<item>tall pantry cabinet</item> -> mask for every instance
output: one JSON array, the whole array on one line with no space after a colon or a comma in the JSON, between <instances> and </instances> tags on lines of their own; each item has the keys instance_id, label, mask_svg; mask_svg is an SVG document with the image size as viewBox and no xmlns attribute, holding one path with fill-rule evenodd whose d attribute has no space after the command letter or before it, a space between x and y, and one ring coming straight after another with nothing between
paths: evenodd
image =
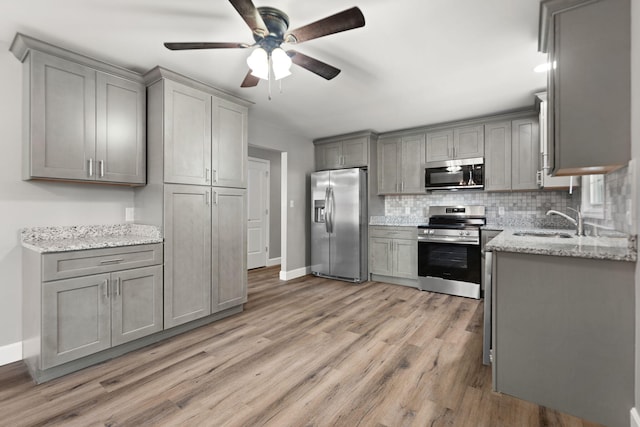
<instances>
[{"instance_id":1,"label":"tall pantry cabinet","mask_svg":"<svg viewBox=\"0 0 640 427\"><path fill-rule=\"evenodd\" d=\"M165 238L164 300L164 329L240 306L247 300L246 239L246 192L248 103L181 75L157 66L145 75L147 87L148 185L135 192L136 221L162 226Z\"/></svg>"}]
</instances>

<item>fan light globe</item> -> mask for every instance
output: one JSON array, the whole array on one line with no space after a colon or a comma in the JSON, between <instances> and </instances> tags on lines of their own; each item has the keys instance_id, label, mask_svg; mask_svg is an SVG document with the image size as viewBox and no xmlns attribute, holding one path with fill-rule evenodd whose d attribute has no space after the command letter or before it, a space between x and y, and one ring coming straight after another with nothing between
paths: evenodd
<instances>
[{"instance_id":1,"label":"fan light globe","mask_svg":"<svg viewBox=\"0 0 640 427\"><path fill-rule=\"evenodd\" d=\"M269 79L269 65L268 54L264 49L260 48L256 48L247 59L247 64L251 70L251 74L259 78L267 80Z\"/></svg>"},{"instance_id":2,"label":"fan light globe","mask_svg":"<svg viewBox=\"0 0 640 427\"><path fill-rule=\"evenodd\" d=\"M272 66L275 80L279 80L290 75L291 75L290 68L292 64L292 60L286 53L283 49L277 48L272 51L271 55L272 61Z\"/></svg>"}]
</instances>

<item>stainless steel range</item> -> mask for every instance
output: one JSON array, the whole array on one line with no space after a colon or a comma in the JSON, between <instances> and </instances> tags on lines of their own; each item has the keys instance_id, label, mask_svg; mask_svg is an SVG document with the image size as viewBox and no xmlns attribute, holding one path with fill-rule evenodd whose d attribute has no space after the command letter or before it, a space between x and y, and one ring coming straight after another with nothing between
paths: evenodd
<instances>
[{"instance_id":1,"label":"stainless steel range","mask_svg":"<svg viewBox=\"0 0 640 427\"><path fill-rule=\"evenodd\" d=\"M481 264L480 226L486 225L485 206L431 206L429 210L429 225L418 225L418 267L419 285L422 290L438 292L478 299L480 298Z\"/></svg>"}]
</instances>

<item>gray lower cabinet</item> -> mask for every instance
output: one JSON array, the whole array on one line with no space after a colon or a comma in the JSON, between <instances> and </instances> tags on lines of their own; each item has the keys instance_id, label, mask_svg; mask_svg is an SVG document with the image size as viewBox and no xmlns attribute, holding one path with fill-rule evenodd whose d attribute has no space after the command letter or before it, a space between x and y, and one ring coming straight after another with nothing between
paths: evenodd
<instances>
[{"instance_id":1,"label":"gray lower cabinet","mask_svg":"<svg viewBox=\"0 0 640 427\"><path fill-rule=\"evenodd\" d=\"M212 222L213 244L211 267L212 265L211 300L212 313L243 304L247 301L247 264L246 260L247 248L247 223L246 190L225 188L213 188Z\"/></svg>"},{"instance_id":2,"label":"gray lower cabinet","mask_svg":"<svg viewBox=\"0 0 640 427\"><path fill-rule=\"evenodd\" d=\"M377 153L378 169L378 194L421 194L425 193L424 184L424 176L425 136L424 132L414 134L407 134L394 137L387 137L378 141Z\"/></svg>"},{"instance_id":3,"label":"gray lower cabinet","mask_svg":"<svg viewBox=\"0 0 640 427\"><path fill-rule=\"evenodd\" d=\"M369 270L372 280L378 280L417 287L417 232L415 228L409 227L370 226L369 231Z\"/></svg>"},{"instance_id":4,"label":"gray lower cabinet","mask_svg":"<svg viewBox=\"0 0 640 427\"><path fill-rule=\"evenodd\" d=\"M247 302L246 233L246 190L229 188L179 185L165 185L165 258L164 321L165 329L177 326Z\"/></svg>"},{"instance_id":5,"label":"gray lower cabinet","mask_svg":"<svg viewBox=\"0 0 640 427\"><path fill-rule=\"evenodd\" d=\"M211 224L211 188L203 186L173 185L164 185L164 196L165 270L164 275L164 324L166 329L209 315L211 311L211 279L212 275L211 256L212 229Z\"/></svg>"},{"instance_id":6,"label":"gray lower cabinet","mask_svg":"<svg viewBox=\"0 0 640 427\"><path fill-rule=\"evenodd\" d=\"M25 36L19 33L14 40L11 50L17 58L23 62L24 96L23 179L52 179L142 185L146 183L146 95L142 77L138 74L91 59Z\"/></svg>"},{"instance_id":7,"label":"gray lower cabinet","mask_svg":"<svg viewBox=\"0 0 640 427\"><path fill-rule=\"evenodd\" d=\"M44 371L163 330L163 317L162 243L118 248L95 249L43 254L23 248L23 358L36 378Z\"/></svg>"},{"instance_id":8,"label":"gray lower cabinet","mask_svg":"<svg viewBox=\"0 0 640 427\"><path fill-rule=\"evenodd\" d=\"M485 191L522 190L538 190L537 178L539 155L539 140L538 121L537 117L533 117L485 124Z\"/></svg>"},{"instance_id":9,"label":"gray lower cabinet","mask_svg":"<svg viewBox=\"0 0 640 427\"><path fill-rule=\"evenodd\" d=\"M608 426L629 426L629 411L634 402L634 342L632 338L635 329L634 284L635 263L629 262L503 252L494 252L492 281L493 361L494 390Z\"/></svg>"}]
</instances>

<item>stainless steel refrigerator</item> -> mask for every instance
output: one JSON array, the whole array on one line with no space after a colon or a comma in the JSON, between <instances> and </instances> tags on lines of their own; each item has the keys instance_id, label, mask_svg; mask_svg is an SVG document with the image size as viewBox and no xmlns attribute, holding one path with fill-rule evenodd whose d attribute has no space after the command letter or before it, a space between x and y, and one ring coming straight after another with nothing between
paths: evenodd
<instances>
[{"instance_id":1,"label":"stainless steel refrigerator","mask_svg":"<svg viewBox=\"0 0 640 427\"><path fill-rule=\"evenodd\" d=\"M316 172L311 174L311 251L312 273L317 276L334 278L352 282L367 281L367 176L365 171L355 168Z\"/></svg>"}]
</instances>

